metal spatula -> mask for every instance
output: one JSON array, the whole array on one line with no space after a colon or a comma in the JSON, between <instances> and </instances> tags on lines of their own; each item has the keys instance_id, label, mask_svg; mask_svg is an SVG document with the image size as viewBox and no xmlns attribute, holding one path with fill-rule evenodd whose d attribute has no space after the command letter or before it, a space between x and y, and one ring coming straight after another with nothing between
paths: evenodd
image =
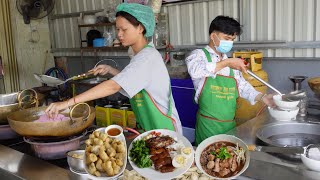
<instances>
[{"instance_id":1,"label":"metal spatula","mask_svg":"<svg viewBox=\"0 0 320 180\"><path fill-rule=\"evenodd\" d=\"M74 76L65 80L64 81L58 78L46 75L42 75L34 73L35 78L42 83L50 85L57 86L65 83L71 80L74 80L79 79L83 77L89 76L90 75L94 73L92 72L89 72L79 75Z\"/></svg>"}]
</instances>

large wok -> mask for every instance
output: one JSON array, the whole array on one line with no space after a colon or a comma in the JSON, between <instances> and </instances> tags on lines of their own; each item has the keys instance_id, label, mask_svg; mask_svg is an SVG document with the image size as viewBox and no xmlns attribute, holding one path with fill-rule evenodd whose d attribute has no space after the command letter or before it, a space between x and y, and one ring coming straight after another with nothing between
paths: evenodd
<instances>
[{"instance_id":1,"label":"large wok","mask_svg":"<svg viewBox=\"0 0 320 180\"><path fill-rule=\"evenodd\" d=\"M95 116L95 109L86 104L85 106L79 106L85 103L80 103L76 105L70 110L68 109L60 113L67 117L71 117L71 119L63 121L35 122L39 117L45 113L46 106L38 108L31 108L15 112L8 115L8 121L10 126L14 131L23 136L52 136L56 137L69 136L79 133L85 130L89 126L93 123Z\"/></svg>"},{"instance_id":2,"label":"large wok","mask_svg":"<svg viewBox=\"0 0 320 180\"><path fill-rule=\"evenodd\" d=\"M42 104L43 98L44 100L44 95L39 93L37 93L33 90L31 90L27 89L20 92L16 92L8 94L0 94L0 124L6 124L8 123L7 118L8 114L12 112L18 111L19 109L26 108L34 106L36 106L36 103L30 102L26 102L25 100L27 99L24 97L30 97L29 95L24 95L25 92L27 94L27 91L31 91L32 93L36 93L34 96L37 101L38 104Z\"/></svg>"},{"instance_id":3,"label":"large wok","mask_svg":"<svg viewBox=\"0 0 320 180\"><path fill-rule=\"evenodd\" d=\"M289 122L287 123L274 123L268 124L264 126L257 130L256 136L262 141L268 145L279 147L305 147L311 144L320 144L320 124L314 124L294 122ZM281 156L288 158L293 160L296 159L300 159L300 154L289 154Z\"/></svg>"}]
</instances>

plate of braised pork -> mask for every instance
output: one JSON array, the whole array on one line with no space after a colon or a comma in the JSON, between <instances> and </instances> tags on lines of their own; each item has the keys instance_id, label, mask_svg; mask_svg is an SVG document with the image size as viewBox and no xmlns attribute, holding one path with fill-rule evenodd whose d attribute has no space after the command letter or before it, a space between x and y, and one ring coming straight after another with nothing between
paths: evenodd
<instances>
[{"instance_id":1,"label":"plate of braised pork","mask_svg":"<svg viewBox=\"0 0 320 180\"><path fill-rule=\"evenodd\" d=\"M217 179L233 179L240 175L248 168L250 160L250 155L248 151L247 146L242 140L234 136L230 135L221 134L214 136L208 138L199 144L196 151L195 156L195 161L198 168L204 173L210 177Z\"/></svg>"},{"instance_id":2,"label":"plate of braised pork","mask_svg":"<svg viewBox=\"0 0 320 180\"><path fill-rule=\"evenodd\" d=\"M162 129L158 129L145 132L134 139L130 145L128 150L128 154L129 162L133 168L135 170L141 175L146 178L151 179L171 179L185 173L192 165L194 161L194 151L192 146L190 142L183 136L173 131L169 130Z\"/></svg>"}]
</instances>

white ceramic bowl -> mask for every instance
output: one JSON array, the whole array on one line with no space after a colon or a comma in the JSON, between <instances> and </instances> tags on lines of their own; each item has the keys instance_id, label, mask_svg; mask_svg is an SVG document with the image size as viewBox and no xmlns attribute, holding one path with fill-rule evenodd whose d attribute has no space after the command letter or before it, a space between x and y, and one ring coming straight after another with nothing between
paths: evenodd
<instances>
[{"instance_id":1,"label":"white ceramic bowl","mask_svg":"<svg viewBox=\"0 0 320 180\"><path fill-rule=\"evenodd\" d=\"M202 142L199 145L196 150L195 157L195 161L198 168L206 175L215 179L234 179L239 176L248 168L250 161L250 154L247 148L247 145L240 139L231 135L222 134L218 135L212 136L206 139ZM201 154L205 148L214 143L221 141L231 142L235 144L237 144L245 150L245 154L246 160L245 164L241 171L237 174L233 176L226 178L218 178L210 175L205 172L207 171L203 170L203 169L200 162L200 158Z\"/></svg>"},{"instance_id":2,"label":"white ceramic bowl","mask_svg":"<svg viewBox=\"0 0 320 180\"><path fill-rule=\"evenodd\" d=\"M299 112L299 108L297 107L293 108L295 109L289 110L285 110L274 108L272 108L268 107L269 112L272 117L276 120L283 121L295 120L298 113Z\"/></svg>"},{"instance_id":3,"label":"white ceramic bowl","mask_svg":"<svg viewBox=\"0 0 320 180\"><path fill-rule=\"evenodd\" d=\"M278 95L274 95L276 96L273 96L273 99L275 103L280 109L289 110L295 109L298 105L300 101L284 101L282 100L282 96Z\"/></svg>"},{"instance_id":4,"label":"white ceramic bowl","mask_svg":"<svg viewBox=\"0 0 320 180\"><path fill-rule=\"evenodd\" d=\"M110 137L117 138L123 134L123 128L121 126L117 125L110 125L106 127L104 133L105 133L109 135ZM116 135L116 136L108 134L108 133L108 130L113 129L113 128L118 129L120 132L120 134Z\"/></svg>"},{"instance_id":5,"label":"white ceramic bowl","mask_svg":"<svg viewBox=\"0 0 320 180\"><path fill-rule=\"evenodd\" d=\"M320 161L308 158L303 154L301 154L301 159L304 165L308 168L314 171L316 171L320 172Z\"/></svg>"}]
</instances>

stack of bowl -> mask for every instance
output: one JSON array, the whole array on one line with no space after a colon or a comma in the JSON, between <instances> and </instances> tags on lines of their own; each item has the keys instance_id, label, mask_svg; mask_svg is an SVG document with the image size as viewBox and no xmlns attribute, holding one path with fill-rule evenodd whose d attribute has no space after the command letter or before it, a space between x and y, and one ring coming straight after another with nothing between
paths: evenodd
<instances>
[{"instance_id":1,"label":"stack of bowl","mask_svg":"<svg viewBox=\"0 0 320 180\"><path fill-rule=\"evenodd\" d=\"M277 106L278 107L274 108L268 107L269 112L272 117L277 120L286 121L295 120L297 115L299 111L299 109L298 105L300 101L293 101L283 100L281 95L276 95L272 97L274 101Z\"/></svg>"}]
</instances>

